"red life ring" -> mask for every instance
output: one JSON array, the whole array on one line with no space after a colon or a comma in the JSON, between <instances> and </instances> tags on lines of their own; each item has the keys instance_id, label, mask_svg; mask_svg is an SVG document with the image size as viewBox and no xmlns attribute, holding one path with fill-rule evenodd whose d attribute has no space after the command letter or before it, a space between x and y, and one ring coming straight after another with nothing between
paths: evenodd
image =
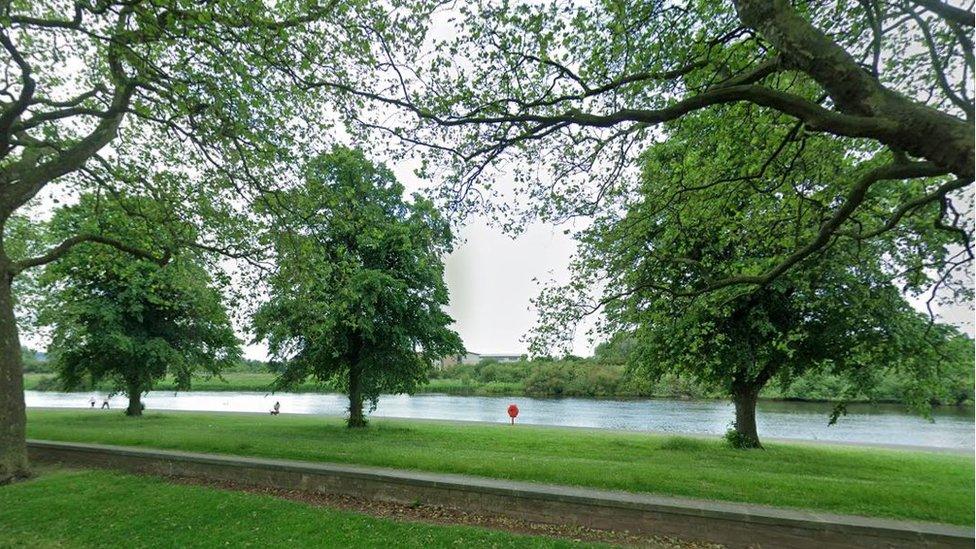
<instances>
[{"instance_id":1,"label":"red life ring","mask_svg":"<svg viewBox=\"0 0 976 549\"><path fill-rule=\"evenodd\" d=\"M516 404L510 404L508 407L507 412L513 424L515 419L519 413L519 409Z\"/></svg>"}]
</instances>

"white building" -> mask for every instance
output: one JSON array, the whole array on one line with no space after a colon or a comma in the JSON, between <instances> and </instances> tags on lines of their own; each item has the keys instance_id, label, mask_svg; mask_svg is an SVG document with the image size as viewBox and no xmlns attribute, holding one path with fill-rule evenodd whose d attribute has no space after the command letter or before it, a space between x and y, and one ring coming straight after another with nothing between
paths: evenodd
<instances>
[{"instance_id":1,"label":"white building","mask_svg":"<svg viewBox=\"0 0 976 549\"><path fill-rule=\"evenodd\" d=\"M457 355L443 358L441 362L441 367L447 367L459 364L470 365L476 364L489 360L499 362L516 362L525 358L525 355L517 354L486 354L470 352L464 355Z\"/></svg>"}]
</instances>

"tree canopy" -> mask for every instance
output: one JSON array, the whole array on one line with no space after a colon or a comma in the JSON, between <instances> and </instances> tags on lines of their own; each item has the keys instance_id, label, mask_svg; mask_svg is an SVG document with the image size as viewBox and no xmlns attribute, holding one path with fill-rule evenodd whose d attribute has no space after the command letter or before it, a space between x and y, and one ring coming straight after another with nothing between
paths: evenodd
<instances>
[{"instance_id":1,"label":"tree canopy","mask_svg":"<svg viewBox=\"0 0 976 549\"><path fill-rule=\"evenodd\" d=\"M766 164L787 163L804 147L817 140L844 151L844 161L828 175L839 196L823 206L824 216L783 254L768 259L761 270L730 271L696 290L708 291L730 285L760 288L838 238L867 240L900 226L950 234L966 251L961 262L972 262L971 228L965 219L965 198L955 192L972 186L974 162L972 12L938 1L788 2L784 0L693 1L689 2L471 2L446 15L435 1L426 6L433 14L426 42L392 28L374 29L377 55L387 62L359 77L366 85L345 90L370 105L357 115L366 131L381 126L410 145L428 144L428 170L446 169L453 177L445 192L458 202L488 202L505 209L517 201L492 199L492 179L513 177L521 183L522 208L552 220L598 213L613 193L638 185L639 157L647 148L669 140L687 118L705 115L716 128L736 133L736 141L753 150L755 162L735 174L695 181L694 185L734 185L742 179L760 181ZM865 196L880 187L892 194L886 203L865 203ZM932 267L944 276L954 272L958 261ZM405 111L410 117L390 117L378 104ZM777 200L775 189L765 193L770 201Z\"/></svg>"},{"instance_id":2,"label":"tree canopy","mask_svg":"<svg viewBox=\"0 0 976 549\"><path fill-rule=\"evenodd\" d=\"M629 357L634 370L656 378L668 373L687 374L708 385L721 387L736 403L736 442L746 446L759 446L754 407L761 389L775 377L786 379L817 369L849 377L855 389L864 391L879 369L904 371L913 381L915 403L922 407L942 387L937 380L959 357L945 355L952 330L931 324L906 301L901 292L920 292L931 284L924 266L952 261L959 252L951 233L918 231L909 226L896 228L872 239L835 239L758 289L712 282L742 273L761 272L793 253L794 248L831 218L830 208L844 192L833 177L854 161L833 140L804 139L782 161L766 162L761 152L737 140L736 128L719 124L711 113L700 113L683 119L667 142L651 147L644 156L643 184L636 192L612 196L618 208L601 215L580 236L580 247L572 266L572 283L546 290L539 301L544 315L535 343L543 348L569 335L567 329L586 314L602 312L607 332L628 334L636 347ZM864 203L881 209L899 198L898 189L877 187L863 197ZM721 113L740 119L743 106L730 106ZM763 113L754 113L750 123L764 124ZM782 143L783 135L765 135L764 139ZM914 269L898 270L913 261L923 262ZM967 295L972 290L960 284L958 293ZM757 177L739 177L743 173L759 173ZM936 203L923 206L936 211Z\"/></svg>"},{"instance_id":3,"label":"tree canopy","mask_svg":"<svg viewBox=\"0 0 976 549\"><path fill-rule=\"evenodd\" d=\"M360 151L339 147L310 161L306 168L306 184L277 197L291 214L267 236L275 249L276 266L268 281L270 299L260 306L253 320L257 341L267 341L271 355L285 366L276 384L282 388L311 376L324 381L336 381L348 391L350 402L349 427L364 427L363 401L375 402L381 393L411 392L425 378L433 362L445 356L464 352L460 337L448 327L453 321L443 310L448 301L442 256L451 250L452 235L448 225L429 201L415 194L409 202L403 199L404 188L385 166L372 164Z\"/></svg>"},{"instance_id":4,"label":"tree canopy","mask_svg":"<svg viewBox=\"0 0 976 549\"><path fill-rule=\"evenodd\" d=\"M128 415L142 415L141 396L166 375L172 376L178 388L189 389L192 374L199 372L214 376L240 358L239 343L222 301L222 296L203 263L189 254L180 254L161 264L97 243L84 243L76 246L59 261L48 264L38 278L41 294L39 324L51 329L50 353L60 381L68 390L109 380L116 392L124 392L129 398ZM146 219L133 217L113 203L98 205L94 197L86 194L77 205L59 210L50 225L51 236L58 240L74 234L90 234L96 230L147 250L154 249L155 225ZM153 208L154 202L141 201L144 208Z\"/></svg>"}]
</instances>

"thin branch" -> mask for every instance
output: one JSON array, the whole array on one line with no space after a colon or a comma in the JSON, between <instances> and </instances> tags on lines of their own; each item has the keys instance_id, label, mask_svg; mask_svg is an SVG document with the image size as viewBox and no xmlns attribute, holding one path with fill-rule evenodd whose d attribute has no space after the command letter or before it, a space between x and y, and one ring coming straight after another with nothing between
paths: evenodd
<instances>
[{"instance_id":1,"label":"thin branch","mask_svg":"<svg viewBox=\"0 0 976 549\"><path fill-rule=\"evenodd\" d=\"M932 192L919 197L904 203L894 211L888 221L878 228L865 232L861 228L857 231L846 231L837 234L861 240L870 239L895 228L903 217L910 212L924 205L943 199L951 192L968 186L971 182L963 179L956 179L942 185Z\"/></svg>"}]
</instances>

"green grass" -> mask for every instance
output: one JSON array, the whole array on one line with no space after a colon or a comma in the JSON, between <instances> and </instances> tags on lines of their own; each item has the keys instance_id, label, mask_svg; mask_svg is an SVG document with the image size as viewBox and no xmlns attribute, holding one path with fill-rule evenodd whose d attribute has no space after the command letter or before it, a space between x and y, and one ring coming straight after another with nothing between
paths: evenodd
<instances>
[{"instance_id":1,"label":"green grass","mask_svg":"<svg viewBox=\"0 0 976 549\"><path fill-rule=\"evenodd\" d=\"M968 456L862 448L777 444L769 444L766 451L738 451L727 448L721 441L642 434L522 426L465 424L384 419L374 419L366 431L348 431L340 418L203 413L150 413L138 420L118 414L87 411L29 410L28 433L31 438L128 445L196 451L382 466L715 499L824 510L834 512L973 525L974 461Z\"/></svg>"},{"instance_id":2,"label":"green grass","mask_svg":"<svg viewBox=\"0 0 976 549\"><path fill-rule=\"evenodd\" d=\"M0 488L0 547L213 547L217 546L306 547L434 547L457 546L514 547L564 547L580 545L553 539L518 535L464 526L440 526L381 519L355 513L311 506L268 496L169 483L162 479L99 471L77 471L55 470L29 481Z\"/></svg>"}]
</instances>

